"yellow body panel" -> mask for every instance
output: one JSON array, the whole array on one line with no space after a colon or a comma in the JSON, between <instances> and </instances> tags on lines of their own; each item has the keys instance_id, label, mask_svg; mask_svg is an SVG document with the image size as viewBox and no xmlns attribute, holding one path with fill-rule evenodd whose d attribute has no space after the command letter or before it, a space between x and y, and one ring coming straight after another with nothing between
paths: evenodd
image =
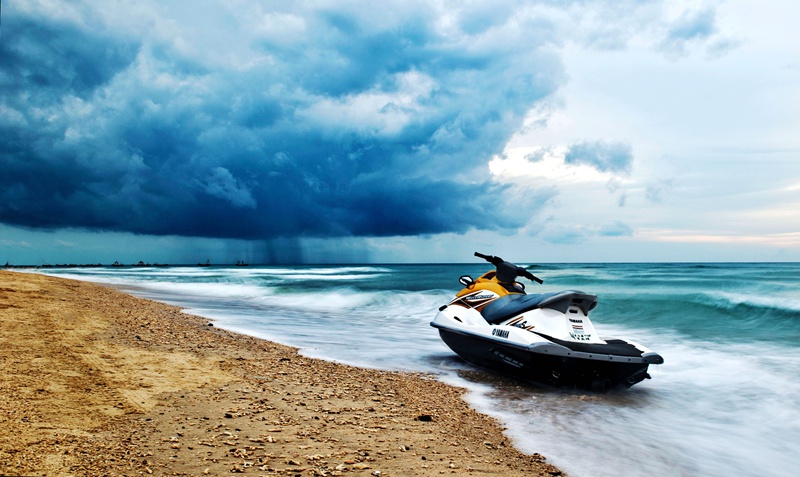
<instances>
[{"instance_id":1,"label":"yellow body panel","mask_svg":"<svg viewBox=\"0 0 800 477\"><path fill-rule=\"evenodd\" d=\"M491 271L484 274L474 281L474 283L458 292L456 298L460 297L477 290L486 290L491 291L500 296L504 296L516 292L511 292L504 287L495 277L495 271Z\"/></svg>"}]
</instances>

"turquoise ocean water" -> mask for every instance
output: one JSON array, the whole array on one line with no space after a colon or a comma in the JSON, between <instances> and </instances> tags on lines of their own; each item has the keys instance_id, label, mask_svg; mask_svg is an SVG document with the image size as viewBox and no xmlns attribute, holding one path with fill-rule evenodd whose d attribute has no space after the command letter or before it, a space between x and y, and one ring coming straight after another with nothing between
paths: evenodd
<instances>
[{"instance_id":1,"label":"turquoise ocean water","mask_svg":"<svg viewBox=\"0 0 800 477\"><path fill-rule=\"evenodd\" d=\"M470 389L467 399L477 409L501 420L517 447L526 452L540 452L574 477L633 476L796 476L800 464L800 264L550 264L533 267L532 272L544 280L544 285L527 284L529 294L574 289L599 295L599 305L591 316L599 334L633 339L662 354L666 364L649 368L652 378L626 391L599 395L518 383L498 378L459 360L441 341L429 323L437 311L460 287L456 279L465 273L476 277L492 266L478 264L260 267L78 268L41 270L49 274L108 284L136 295L181 306L191 313L214 319L216 326L299 347L305 355L361 366L435 373L443 381Z\"/></svg>"}]
</instances>

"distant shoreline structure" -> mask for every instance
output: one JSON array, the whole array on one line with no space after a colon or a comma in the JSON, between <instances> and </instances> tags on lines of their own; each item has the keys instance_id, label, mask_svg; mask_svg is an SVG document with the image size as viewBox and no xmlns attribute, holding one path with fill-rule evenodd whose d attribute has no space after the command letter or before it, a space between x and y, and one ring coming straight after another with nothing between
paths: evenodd
<instances>
[{"instance_id":1,"label":"distant shoreline structure","mask_svg":"<svg viewBox=\"0 0 800 477\"><path fill-rule=\"evenodd\" d=\"M210 267L212 265L209 260L204 263L200 262L193 264L170 264L155 262L151 263L142 261L130 264L124 264L116 261L111 264L96 263L78 264L68 263L35 265L31 264L12 264L7 262L1 267L7 269L52 269L75 268L159 268L182 267ZM234 263L214 264L213 266L220 267L245 267L250 266L250 264L240 260Z\"/></svg>"}]
</instances>

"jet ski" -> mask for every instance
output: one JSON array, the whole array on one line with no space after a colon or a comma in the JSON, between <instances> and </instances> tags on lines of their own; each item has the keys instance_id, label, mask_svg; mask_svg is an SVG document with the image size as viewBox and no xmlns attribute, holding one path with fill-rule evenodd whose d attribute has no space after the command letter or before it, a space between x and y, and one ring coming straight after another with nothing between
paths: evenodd
<instances>
[{"instance_id":1,"label":"jet ski","mask_svg":"<svg viewBox=\"0 0 800 477\"><path fill-rule=\"evenodd\" d=\"M526 294L524 285L516 280L521 276L541 285L542 281L526 269L497 257L474 252L476 256L494 265L495 269L474 280L466 274L458 280L465 287L446 305L442 306L430 325L438 329L443 342L464 360L514 377L561 387L575 387L600 392L627 388L649 378L648 367L652 364L661 364L665 361L660 355L637 343L616 338L600 337L588 315L598 305L598 296L574 290L540 294Z\"/></svg>"}]
</instances>

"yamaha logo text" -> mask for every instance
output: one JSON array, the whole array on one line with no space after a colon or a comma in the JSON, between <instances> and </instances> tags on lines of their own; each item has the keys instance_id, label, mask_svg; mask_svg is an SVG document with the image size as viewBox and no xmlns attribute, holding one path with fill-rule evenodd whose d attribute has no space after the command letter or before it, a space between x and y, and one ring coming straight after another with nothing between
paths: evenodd
<instances>
[{"instance_id":1,"label":"yamaha logo text","mask_svg":"<svg viewBox=\"0 0 800 477\"><path fill-rule=\"evenodd\" d=\"M503 330L494 328L492 331L492 335L495 336L507 339L509 335L509 331L507 330Z\"/></svg>"}]
</instances>

